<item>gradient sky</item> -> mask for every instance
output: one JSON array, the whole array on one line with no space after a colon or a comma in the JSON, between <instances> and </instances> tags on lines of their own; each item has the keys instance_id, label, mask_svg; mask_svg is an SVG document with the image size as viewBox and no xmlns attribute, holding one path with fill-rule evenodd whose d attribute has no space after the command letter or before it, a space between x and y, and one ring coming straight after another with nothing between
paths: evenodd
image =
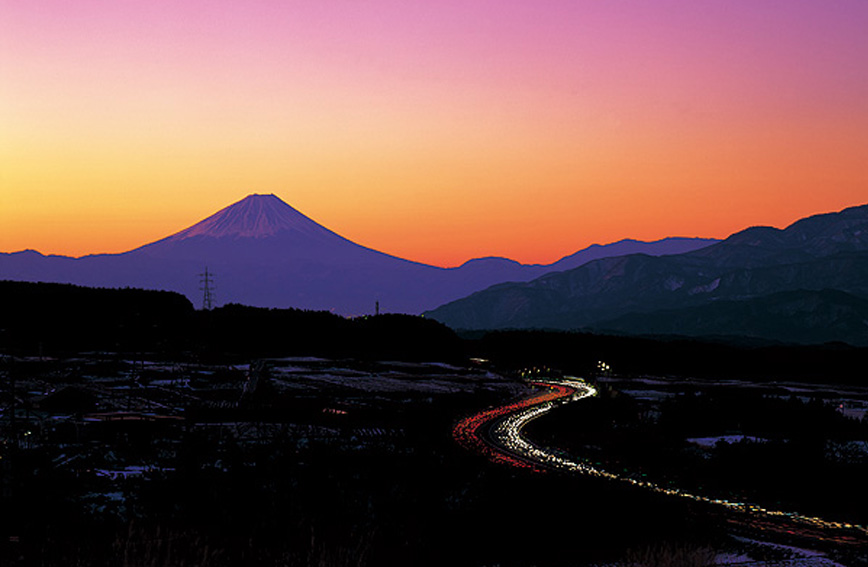
<instances>
[{"instance_id":1,"label":"gradient sky","mask_svg":"<svg viewBox=\"0 0 868 567\"><path fill-rule=\"evenodd\" d=\"M868 203L868 1L731 0L539 1L199 1L0 1L0 252L34 248L46 253L120 252L176 232L250 193L274 193L315 220L356 242L407 258L442 265L456 265L472 257L501 254L524 262L550 262L588 245L626 238L655 239L671 235L722 237L755 223L783 226L803 216Z\"/></svg>"}]
</instances>

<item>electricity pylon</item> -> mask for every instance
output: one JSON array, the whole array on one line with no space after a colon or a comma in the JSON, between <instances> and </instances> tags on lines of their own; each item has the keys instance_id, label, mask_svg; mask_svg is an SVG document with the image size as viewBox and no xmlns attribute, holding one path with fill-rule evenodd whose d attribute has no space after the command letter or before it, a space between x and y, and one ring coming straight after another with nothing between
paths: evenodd
<instances>
[{"instance_id":1,"label":"electricity pylon","mask_svg":"<svg viewBox=\"0 0 868 567\"><path fill-rule=\"evenodd\" d=\"M201 286L200 289L203 293L203 299L202 304L203 310L211 310L213 307L213 298L214 294L213 285L213 274L210 274L206 265L204 273L200 274L199 273Z\"/></svg>"}]
</instances>

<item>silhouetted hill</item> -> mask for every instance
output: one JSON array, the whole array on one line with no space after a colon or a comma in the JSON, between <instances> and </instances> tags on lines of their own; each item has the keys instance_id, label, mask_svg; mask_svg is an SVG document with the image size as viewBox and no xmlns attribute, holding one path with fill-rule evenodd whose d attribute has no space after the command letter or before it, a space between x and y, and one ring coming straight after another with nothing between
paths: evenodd
<instances>
[{"instance_id":1,"label":"silhouetted hill","mask_svg":"<svg viewBox=\"0 0 868 567\"><path fill-rule=\"evenodd\" d=\"M415 316L390 314L350 319L324 311L258 308L232 304L209 311L196 311L186 298L177 293L134 289L105 289L56 284L0 281L0 351L24 354L67 354L85 351L108 351L135 354L145 352L174 356L183 353L219 359L228 357L299 356L347 357L364 359L423 360L456 360L463 356L462 343L449 328L435 321Z\"/></svg>"},{"instance_id":2,"label":"silhouetted hill","mask_svg":"<svg viewBox=\"0 0 868 567\"><path fill-rule=\"evenodd\" d=\"M34 353L96 349L135 350L139 345L154 349L177 343L183 339L182 327L188 326L194 313L192 304L182 295L170 292L135 289L104 289L58 284L0 281L0 348Z\"/></svg>"},{"instance_id":3,"label":"silhouetted hill","mask_svg":"<svg viewBox=\"0 0 868 567\"><path fill-rule=\"evenodd\" d=\"M267 309L232 304L206 312L197 312L198 343L197 350L217 356L234 355L243 357L314 356L382 360L434 360L453 361L463 358L463 348L461 342L452 330L438 322L411 315L388 314L348 319L328 312L290 309Z\"/></svg>"}]
</instances>

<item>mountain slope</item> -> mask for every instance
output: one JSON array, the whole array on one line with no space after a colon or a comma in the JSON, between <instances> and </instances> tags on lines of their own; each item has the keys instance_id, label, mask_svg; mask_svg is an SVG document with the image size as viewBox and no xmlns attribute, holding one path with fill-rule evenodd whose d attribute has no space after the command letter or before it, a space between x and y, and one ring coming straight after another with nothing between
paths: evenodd
<instances>
[{"instance_id":1,"label":"mountain slope","mask_svg":"<svg viewBox=\"0 0 868 567\"><path fill-rule=\"evenodd\" d=\"M868 297L868 205L801 220L783 230L759 226L739 232L721 242L694 252L657 258L644 255L633 255L594 261L572 270L548 274L530 282L498 285L432 311L426 314L456 328L593 328L606 321L619 320L621 329L628 330L626 319L616 319L628 314L673 309L687 309L723 299L740 300L784 291L836 289L861 297Z\"/></svg>"},{"instance_id":2,"label":"mountain slope","mask_svg":"<svg viewBox=\"0 0 868 567\"><path fill-rule=\"evenodd\" d=\"M100 287L137 287L178 291L198 305L202 296L198 275L207 267L215 277L217 305L232 302L264 307L291 307L328 310L349 315L371 313L379 301L384 311L418 313L502 281L528 281L554 269L575 265L591 258L638 250L656 254L699 248L715 241L700 239L667 239L651 243L624 241L579 252L551 266L527 266L501 257L472 260L457 268L442 268L405 260L356 244L311 220L274 195L251 195L190 227L165 238L121 254L106 254L73 258L44 255L31 251L0 255L0 279L72 283Z\"/></svg>"},{"instance_id":3,"label":"mountain slope","mask_svg":"<svg viewBox=\"0 0 868 567\"><path fill-rule=\"evenodd\" d=\"M836 341L862 346L868 345L868 300L840 291L827 289L818 291L801 290L780 292L744 300L721 300L694 307L641 313L632 313L612 320L596 323L597 328L608 331L636 334L709 336L719 335L766 338L799 343L824 343Z\"/></svg>"}]
</instances>

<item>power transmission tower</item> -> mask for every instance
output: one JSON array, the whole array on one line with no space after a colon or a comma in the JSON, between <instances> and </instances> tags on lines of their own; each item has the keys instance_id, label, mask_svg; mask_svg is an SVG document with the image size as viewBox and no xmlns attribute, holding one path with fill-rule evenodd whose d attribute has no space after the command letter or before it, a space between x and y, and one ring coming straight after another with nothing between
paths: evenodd
<instances>
[{"instance_id":1,"label":"power transmission tower","mask_svg":"<svg viewBox=\"0 0 868 567\"><path fill-rule=\"evenodd\" d=\"M204 273L200 274L199 273L201 286L200 289L203 293L203 310L211 310L213 307L213 301L214 291L213 286L214 282L212 272L210 274L206 265Z\"/></svg>"}]
</instances>

